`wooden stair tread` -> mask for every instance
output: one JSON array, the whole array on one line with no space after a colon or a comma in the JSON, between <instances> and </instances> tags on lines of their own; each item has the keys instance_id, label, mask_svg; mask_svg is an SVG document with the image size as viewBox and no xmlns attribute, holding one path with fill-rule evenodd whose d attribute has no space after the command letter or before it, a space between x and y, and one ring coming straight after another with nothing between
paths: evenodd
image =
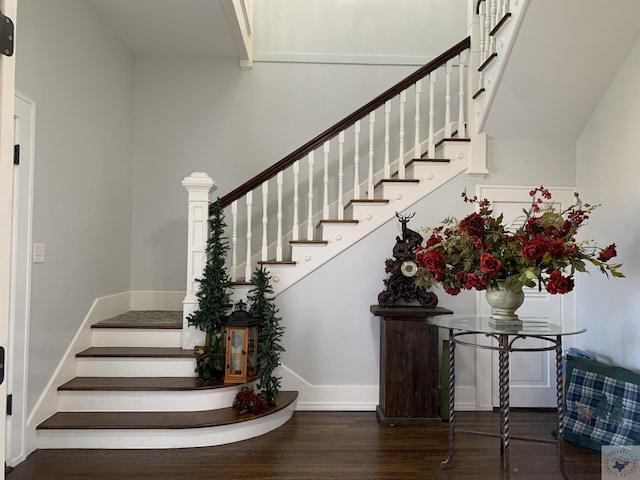
<instances>
[{"instance_id":1,"label":"wooden stair tread","mask_svg":"<svg viewBox=\"0 0 640 480\"><path fill-rule=\"evenodd\" d=\"M91 347L75 355L80 358L103 357L119 358L126 357L153 358L189 358L194 357L194 351L175 347Z\"/></svg>"},{"instance_id":2,"label":"wooden stair tread","mask_svg":"<svg viewBox=\"0 0 640 480\"><path fill-rule=\"evenodd\" d=\"M211 389L230 386L227 384L223 384L212 386L203 387L198 385L198 379L195 377L75 377L59 387L57 391L186 391L198 389Z\"/></svg>"},{"instance_id":3,"label":"wooden stair tread","mask_svg":"<svg viewBox=\"0 0 640 480\"><path fill-rule=\"evenodd\" d=\"M223 426L260 418L284 409L290 405L297 399L298 391L281 391L278 405L260 414L242 414L232 406L214 410L172 412L168 411L156 412L58 412L37 426L38 430L51 429L181 429Z\"/></svg>"},{"instance_id":4,"label":"wooden stair tread","mask_svg":"<svg viewBox=\"0 0 640 480\"><path fill-rule=\"evenodd\" d=\"M292 245L327 245L329 241L325 240L292 240L288 242Z\"/></svg>"},{"instance_id":5,"label":"wooden stair tread","mask_svg":"<svg viewBox=\"0 0 640 480\"><path fill-rule=\"evenodd\" d=\"M131 311L93 324L91 328L131 328L154 329L178 329L182 328L182 311L177 311L144 310L146 311Z\"/></svg>"}]
</instances>

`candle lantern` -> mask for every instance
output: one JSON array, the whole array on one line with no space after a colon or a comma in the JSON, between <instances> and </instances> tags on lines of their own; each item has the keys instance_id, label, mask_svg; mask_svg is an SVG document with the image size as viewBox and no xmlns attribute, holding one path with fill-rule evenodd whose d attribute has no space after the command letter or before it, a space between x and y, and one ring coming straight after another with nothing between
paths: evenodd
<instances>
[{"instance_id":1,"label":"candle lantern","mask_svg":"<svg viewBox=\"0 0 640 480\"><path fill-rule=\"evenodd\" d=\"M259 319L251 316L246 310L246 304L242 300L235 304L233 313L228 317L227 322L223 327L222 332L225 343L225 370L224 383L245 383L254 380L257 376L258 329Z\"/></svg>"}]
</instances>

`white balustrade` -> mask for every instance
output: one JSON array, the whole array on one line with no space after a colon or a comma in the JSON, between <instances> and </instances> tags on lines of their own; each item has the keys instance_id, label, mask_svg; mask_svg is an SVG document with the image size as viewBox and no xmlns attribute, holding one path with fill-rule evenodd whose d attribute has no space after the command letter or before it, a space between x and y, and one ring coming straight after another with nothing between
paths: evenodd
<instances>
[{"instance_id":1,"label":"white balustrade","mask_svg":"<svg viewBox=\"0 0 640 480\"><path fill-rule=\"evenodd\" d=\"M369 115L369 152L368 157L369 161L368 166L367 189L367 195L368 199L374 199L374 180L373 182L374 174L374 148L375 116L375 111L372 111Z\"/></svg>"},{"instance_id":2,"label":"white balustrade","mask_svg":"<svg viewBox=\"0 0 640 480\"><path fill-rule=\"evenodd\" d=\"M465 104L465 52L459 54L459 100L458 123L458 138L466 138Z\"/></svg>"},{"instance_id":3,"label":"white balustrade","mask_svg":"<svg viewBox=\"0 0 640 480\"><path fill-rule=\"evenodd\" d=\"M246 216L247 220L246 237L246 252L245 275L245 281L250 281L252 274L252 202L253 191L249 191L246 196Z\"/></svg>"},{"instance_id":4,"label":"white balustrade","mask_svg":"<svg viewBox=\"0 0 640 480\"><path fill-rule=\"evenodd\" d=\"M231 205L231 220L232 224L231 237L231 262L230 277L231 281L237 281L237 246L238 236L237 232L238 214L238 210L237 201L233 201Z\"/></svg>"},{"instance_id":5,"label":"white balustrade","mask_svg":"<svg viewBox=\"0 0 640 480\"><path fill-rule=\"evenodd\" d=\"M284 174L282 170L277 175L277 223L276 256L276 261L282 261L283 259L283 188L283 184Z\"/></svg>"},{"instance_id":6,"label":"white balustrade","mask_svg":"<svg viewBox=\"0 0 640 480\"><path fill-rule=\"evenodd\" d=\"M391 177L390 166L390 141L391 137L390 132L391 101L387 101L385 104L385 130L384 141L385 145L384 154L384 163L383 178L388 179Z\"/></svg>"},{"instance_id":7,"label":"white balustrade","mask_svg":"<svg viewBox=\"0 0 640 480\"><path fill-rule=\"evenodd\" d=\"M261 261L268 261L268 181L264 181L262 185L262 238Z\"/></svg>"},{"instance_id":8,"label":"white balustrade","mask_svg":"<svg viewBox=\"0 0 640 480\"><path fill-rule=\"evenodd\" d=\"M326 141L324 144L323 157L324 161L323 163L324 175L323 208L323 219L329 219L329 164L330 146L330 142Z\"/></svg>"},{"instance_id":9,"label":"white balustrade","mask_svg":"<svg viewBox=\"0 0 640 480\"><path fill-rule=\"evenodd\" d=\"M428 158L435 158L435 94L436 76L436 72L434 71L429 74L429 122L428 145Z\"/></svg>"},{"instance_id":10,"label":"white balustrade","mask_svg":"<svg viewBox=\"0 0 640 480\"><path fill-rule=\"evenodd\" d=\"M421 80L418 80L415 85L415 124L414 147L414 158L418 159L421 158L420 139L420 99L422 88L422 84Z\"/></svg>"},{"instance_id":11,"label":"white balustrade","mask_svg":"<svg viewBox=\"0 0 640 480\"><path fill-rule=\"evenodd\" d=\"M406 90L400 93L399 104L399 151L398 160L399 164L398 169L398 175L400 179L405 179L405 152L404 148L405 140L405 128L404 124L405 120L406 96Z\"/></svg>"},{"instance_id":12,"label":"white balustrade","mask_svg":"<svg viewBox=\"0 0 640 480\"><path fill-rule=\"evenodd\" d=\"M344 174L344 151L345 135L344 131L340 131L338 138L339 151L338 158L338 219L343 221L344 217L344 194L343 190Z\"/></svg>"},{"instance_id":13,"label":"white balustrade","mask_svg":"<svg viewBox=\"0 0 640 480\"><path fill-rule=\"evenodd\" d=\"M293 215L292 238L293 241L299 241L299 163L297 160L293 165L292 172L293 170L293 185L294 189L293 198Z\"/></svg>"},{"instance_id":14,"label":"white balustrade","mask_svg":"<svg viewBox=\"0 0 640 480\"><path fill-rule=\"evenodd\" d=\"M313 240L314 235L313 234L313 200L314 196L313 187L314 165L314 151L310 151L308 155L308 164L309 168L308 183L308 205L307 228L307 233L306 240Z\"/></svg>"},{"instance_id":15,"label":"white balustrade","mask_svg":"<svg viewBox=\"0 0 640 480\"><path fill-rule=\"evenodd\" d=\"M448 60L446 64L445 75L445 113L444 136L446 138L452 138L451 111L451 86L452 60Z\"/></svg>"},{"instance_id":16,"label":"white balustrade","mask_svg":"<svg viewBox=\"0 0 640 480\"><path fill-rule=\"evenodd\" d=\"M353 199L360 199L360 192L359 169L359 153L360 131L360 119L354 123L354 174L353 195Z\"/></svg>"}]
</instances>

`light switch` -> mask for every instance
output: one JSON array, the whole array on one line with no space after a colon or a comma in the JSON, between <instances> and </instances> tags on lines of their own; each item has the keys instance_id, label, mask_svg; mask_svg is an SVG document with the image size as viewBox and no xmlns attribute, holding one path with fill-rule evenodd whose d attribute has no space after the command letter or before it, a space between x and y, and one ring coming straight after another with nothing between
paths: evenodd
<instances>
[{"instance_id":1,"label":"light switch","mask_svg":"<svg viewBox=\"0 0 640 480\"><path fill-rule=\"evenodd\" d=\"M45 261L45 244L39 243L34 243L33 246L33 263L44 263Z\"/></svg>"}]
</instances>

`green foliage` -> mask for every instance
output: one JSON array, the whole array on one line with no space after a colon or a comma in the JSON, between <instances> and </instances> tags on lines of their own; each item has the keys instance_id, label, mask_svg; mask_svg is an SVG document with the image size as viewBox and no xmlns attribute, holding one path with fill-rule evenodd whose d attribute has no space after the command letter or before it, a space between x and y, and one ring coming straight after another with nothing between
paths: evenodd
<instances>
[{"instance_id":1,"label":"green foliage","mask_svg":"<svg viewBox=\"0 0 640 480\"><path fill-rule=\"evenodd\" d=\"M252 278L253 286L248 295L250 306L249 314L260 319L258 334L258 386L268 403L272 403L276 401L280 388L280 377L275 377L274 372L280 363L280 356L284 349L280 343L284 329L279 323L278 310L275 305L273 297L273 290L269 273L262 267L256 269Z\"/></svg>"},{"instance_id":2,"label":"green foliage","mask_svg":"<svg viewBox=\"0 0 640 480\"><path fill-rule=\"evenodd\" d=\"M196 295L198 299L199 309L188 316L188 323L207 334L202 358L197 358L196 372L205 384L212 384L214 379L224 376L224 369L218 369L219 359L222 358L221 364L224 365L224 345L220 338L221 327L225 322L230 301L230 293L231 281L225 267L226 256L229 249L228 240L224 235L226 225L224 221L224 214L219 204L215 202L213 214L208 221L209 227L209 236L206 249L207 259L202 279L198 279L200 287Z\"/></svg>"},{"instance_id":3,"label":"green foliage","mask_svg":"<svg viewBox=\"0 0 640 480\"><path fill-rule=\"evenodd\" d=\"M224 375L224 367L225 357L224 352L223 339L221 335L212 335L209 346L199 347L196 350L196 371L198 378L198 384L202 387L218 384Z\"/></svg>"}]
</instances>

